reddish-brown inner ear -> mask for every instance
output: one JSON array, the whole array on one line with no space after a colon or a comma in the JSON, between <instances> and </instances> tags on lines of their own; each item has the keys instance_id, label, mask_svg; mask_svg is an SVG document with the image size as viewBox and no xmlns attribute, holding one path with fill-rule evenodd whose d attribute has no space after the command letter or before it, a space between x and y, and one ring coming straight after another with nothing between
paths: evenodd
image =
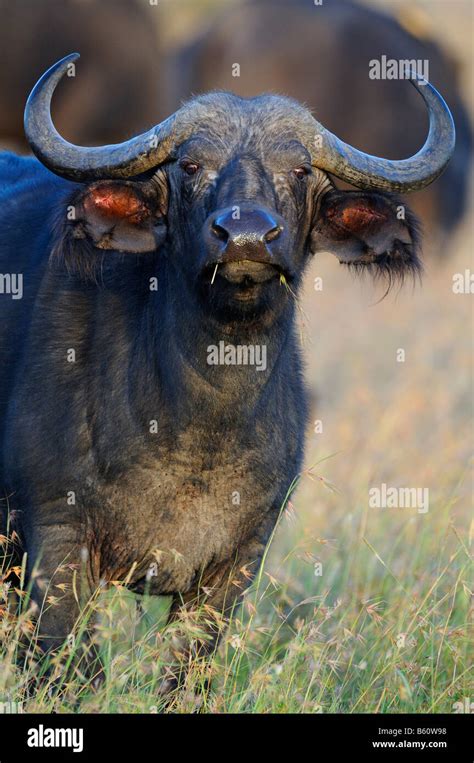
<instances>
[{"instance_id":1,"label":"reddish-brown inner ear","mask_svg":"<svg viewBox=\"0 0 474 763\"><path fill-rule=\"evenodd\" d=\"M343 206L339 204L329 208L326 213L327 218L330 224L344 229L350 232L355 233L366 230L373 225L385 221L386 216L367 204L362 203L359 199L355 204Z\"/></svg>"},{"instance_id":2,"label":"reddish-brown inner ear","mask_svg":"<svg viewBox=\"0 0 474 763\"><path fill-rule=\"evenodd\" d=\"M118 221L126 219L130 224L138 224L142 222L150 216L150 211L144 201L138 197L136 193L132 187L122 186L106 186L102 185L89 191L84 200L84 204L86 212L95 211L107 218Z\"/></svg>"}]
</instances>

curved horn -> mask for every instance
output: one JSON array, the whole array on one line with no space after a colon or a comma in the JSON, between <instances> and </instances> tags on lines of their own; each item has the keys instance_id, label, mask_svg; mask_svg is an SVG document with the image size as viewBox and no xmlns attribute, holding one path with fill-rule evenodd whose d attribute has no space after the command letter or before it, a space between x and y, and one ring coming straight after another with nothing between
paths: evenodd
<instances>
[{"instance_id":1,"label":"curved horn","mask_svg":"<svg viewBox=\"0 0 474 763\"><path fill-rule=\"evenodd\" d=\"M24 119L25 134L33 152L43 164L56 174L72 180L79 181L106 178L125 178L137 175L164 162L171 154L176 141L175 126L176 114L141 135L119 144L115 144L98 147L78 147L64 140L59 134L52 123L50 111L51 99L57 84L67 71L70 64L80 58L77 52L65 57L56 63L42 76L33 89L26 104ZM180 140L186 138L180 130Z\"/></svg>"},{"instance_id":2,"label":"curved horn","mask_svg":"<svg viewBox=\"0 0 474 763\"><path fill-rule=\"evenodd\" d=\"M425 100L429 113L429 132L424 145L417 153L408 159L398 160L389 160L365 154L342 141L315 121L318 133L321 137L321 148L312 151L312 162L314 166L327 171L339 178L361 189L381 189L402 192L416 191L430 184L442 173L454 152L455 142L455 126L448 106L435 88L418 74L410 72L410 81Z\"/></svg>"}]
</instances>

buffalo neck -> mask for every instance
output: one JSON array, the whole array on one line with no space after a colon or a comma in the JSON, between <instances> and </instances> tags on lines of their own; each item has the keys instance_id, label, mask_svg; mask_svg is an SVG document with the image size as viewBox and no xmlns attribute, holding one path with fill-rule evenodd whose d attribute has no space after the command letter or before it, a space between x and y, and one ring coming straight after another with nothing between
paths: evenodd
<instances>
[{"instance_id":1,"label":"buffalo neck","mask_svg":"<svg viewBox=\"0 0 474 763\"><path fill-rule=\"evenodd\" d=\"M132 386L131 395L135 400L154 400L156 405L184 424L199 417L217 416L222 420L235 420L236 415L252 416L257 407L265 404L270 389L289 383L292 361L298 352L294 329L294 302L288 300L273 321L250 324L235 322L231 324L220 324L197 298L192 289L180 284L179 290L166 270L158 283L157 291L150 294L144 306L129 378Z\"/></svg>"}]
</instances>

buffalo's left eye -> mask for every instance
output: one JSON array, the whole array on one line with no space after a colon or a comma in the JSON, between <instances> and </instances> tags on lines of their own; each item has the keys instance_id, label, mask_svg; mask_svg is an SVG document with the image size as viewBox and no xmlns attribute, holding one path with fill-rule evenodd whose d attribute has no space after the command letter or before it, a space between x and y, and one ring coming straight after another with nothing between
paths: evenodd
<instances>
[{"instance_id":1,"label":"buffalo's left eye","mask_svg":"<svg viewBox=\"0 0 474 763\"><path fill-rule=\"evenodd\" d=\"M305 178L310 172L310 168L306 166L301 166L294 168L292 171L295 176L300 180Z\"/></svg>"},{"instance_id":2,"label":"buffalo's left eye","mask_svg":"<svg viewBox=\"0 0 474 763\"><path fill-rule=\"evenodd\" d=\"M195 162L188 160L183 160L180 164L181 167L186 174L191 176L197 173L199 169L199 165Z\"/></svg>"}]
</instances>

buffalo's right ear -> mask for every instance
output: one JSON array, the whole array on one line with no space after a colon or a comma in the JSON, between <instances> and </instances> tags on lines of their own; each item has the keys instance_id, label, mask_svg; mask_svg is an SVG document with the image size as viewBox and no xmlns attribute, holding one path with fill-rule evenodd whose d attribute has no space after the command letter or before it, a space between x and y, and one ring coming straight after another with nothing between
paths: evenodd
<instances>
[{"instance_id":1,"label":"buffalo's right ear","mask_svg":"<svg viewBox=\"0 0 474 763\"><path fill-rule=\"evenodd\" d=\"M74 239L86 239L93 247L103 250L113 250L125 253L142 253L156 250L162 243L166 234L165 216L166 212L166 200L161 188L154 182L113 181L100 181L89 185L74 198L68 208L68 226Z\"/></svg>"}]
</instances>

